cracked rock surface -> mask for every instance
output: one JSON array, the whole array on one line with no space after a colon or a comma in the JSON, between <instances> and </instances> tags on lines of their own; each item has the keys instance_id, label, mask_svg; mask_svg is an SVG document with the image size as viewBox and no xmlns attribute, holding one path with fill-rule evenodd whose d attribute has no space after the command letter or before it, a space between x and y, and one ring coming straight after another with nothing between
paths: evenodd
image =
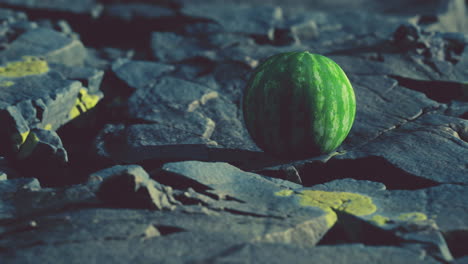
<instances>
[{"instance_id":1,"label":"cracked rock surface","mask_svg":"<svg viewBox=\"0 0 468 264\"><path fill-rule=\"evenodd\" d=\"M427 1L316 0L266 1L165 0L161 1L88 0L84 1L52 0L0 0L0 263L348 263L466 263L468 258L468 52L468 8L465 0ZM347 74L356 94L357 106L356 120L345 142L332 153L302 160L282 160L265 153L256 146L246 131L241 110L243 90L252 71L266 58L276 53L305 50L325 55L339 64Z\"/></svg>"}]
</instances>

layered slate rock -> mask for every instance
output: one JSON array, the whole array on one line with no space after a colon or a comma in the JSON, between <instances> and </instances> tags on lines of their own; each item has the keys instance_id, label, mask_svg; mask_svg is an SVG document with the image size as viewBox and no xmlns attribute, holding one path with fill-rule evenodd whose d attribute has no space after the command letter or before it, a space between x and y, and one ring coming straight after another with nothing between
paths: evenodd
<instances>
[{"instance_id":1,"label":"layered slate rock","mask_svg":"<svg viewBox=\"0 0 468 264\"><path fill-rule=\"evenodd\" d=\"M364 145L336 158L340 160L355 159L372 156L384 157L388 161L396 167L401 169L410 174L439 183L461 183L465 184L468 180L466 176L466 166L462 165L468 152L468 145L466 131L468 124L466 120L444 116L436 113L427 113L414 120L402 125L397 129L392 129L387 131L377 138ZM431 164L431 167L419 166L422 158L425 164ZM398 142L398 144L393 144L389 142ZM432 155L427 155L427 153L432 153ZM388 147L390 143L392 146Z\"/></svg>"},{"instance_id":2,"label":"layered slate rock","mask_svg":"<svg viewBox=\"0 0 468 264\"><path fill-rule=\"evenodd\" d=\"M49 10L74 14L84 14L96 16L99 14L101 8L95 0L88 0L71 3L68 1L61 0L45 1L34 1L22 0L18 1L14 0L2 0L2 4L8 5L13 8L18 8L36 10Z\"/></svg>"},{"instance_id":3,"label":"layered slate rock","mask_svg":"<svg viewBox=\"0 0 468 264\"><path fill-rule=\"evenodd\" d=\"M207 263L205 262L215 263L232 262L250 260L260 263L283 263L293 260L297 263L310 263L311 259L321 263L338 263L342 264L363 263L436 263L440 263L436 260L427 256L422 257L423 252L414 252L396 247L386 246L367 246L360 244L329 246L320 246L310 249L295 248L290 246L276 245L267 245L243 244L231 248L228 254L215 254L209 258L196 262L197 263Z\"/></svg>"},{"instance_id":4,"label":"layered slate rock","mask_svg":"<svg viewBox=\"0 0 468 264\"><path fill-rule=\"evenodd\" d=\"M213 121L196 110L209 101L218 97L217 93L201 85L170 77L164 77L158 79L152 86L145 89L139 89L129 98L128 105L128 112L130 118L143 120L149 122L153 122L176 128L199 135L206 138L210 137L215 125Z\"/></svg>"},{"instance_id":5,"label":"layered slate rock","mask_svg":"<svg viewBox=\"0 0 468 264\"><path fill-rule=\"evenodd\" d=\"M7 48L0 52L1 62L3 63L18 60L25 56L38 56L44 58L47 62L64 64L71 66L77 66L82 65L86 56L86 51L82 43L78 40L72 39L67 37L63 34L47 28L39 28L27 31L16 38L13 42L9 43Z\"/></svg>"},{"instance_id":6,"label":"layered slate rock","mask_svg":"<svg viewBox=\"0 0 468 264\"><path fill-rule=\"evenodd\" d=\"M90 93L94 94L99 92L104 75L103 71L94 68L79 66L69 66L62 64L50 63L49 66L51 69L60 73L67 79L71 80L75 80L81 82L83 86L87 88Z\"/></svg>"},{"instance_id":7,"label":"layered slate rock","mask_svg":"<svg viewBox=\"0 0 468 264\"><path fill-rule=\"evenodd\" d=\"M260 8L256 8L252 6L227 4L204 4L187 2L183 7L181 11L184 15L192 17L208 19L209 22L214 22L219 27L219 31L234 33L239 33L264 36L272 39L274 38L273 31L275 26L282 18L282 12L281 8L272 6L263 6Z\"/></svg>"},{"instance_id":8,"label":"layered slate rock","mask_svg":"<svg viewBox=\"0 0 468 264\"><path fill-rule=\"evenodd\" d=\"M106 5L103 11L102 16L110 18L118 19L129 23L141 20L156 22L162 18L172 17L176 15L176 12L172 9L166 7L155 5L148 4L144 3L116 3L114 4Z\"/></svg>"},{"instance_id":9,"label":"layered slate rock","mask_svg":"<svg viewBox=\"0 0 468 264\"><path fill-rule=\"evenodd\" d=\"M318 206L322 208L329 206L345 213L355 215L373 225L388 231L399 237L400 242L412 241L420 246L408 244L408 248L422 248L432 255L447 261L453 260L449 249L457 243L447 243L442 234L446 237L450 234L460 230L467 230L466 221L467 215L459 213L466 210L462 200L467 196L465 187L458 185L442 185L426 189L412 190L386 190L384 185L366 181L358 181L349 179L335 181L305 189L299 189L295 194L285 192L286 195L298 195L302 199L299 203L303 206ZM372 228L344 215L338 214L338 226L342 220L342 227L347 232L337 235L344 239L354 239L354 242L370 242L369 238L375 240L377 231L371 232ZM365 205L364 200L359 201L355 194L364 195L375 206L375 210L362 213ZM360 232L349 235L357 229L351 229L352 221L360 225L369 232ZM342 197L348 197L348 201L341 204L329 199L333 197ZM377 243L392 243L390 238ZM463 241L462 237L453 240L455 241ZM456 211L458 216L454 217Z\"/></svg>"},{"instance_id":10,"label":"layered slate rock","mask_svg":"<svg viewBox=\"0 0 468 264\"><path fill-rule=\"evenodd\" d=\"M446 31L464 30L466 4L464 0L430 1L422 5L416 1L379 2L363 0L358 2L289 0L288 4L275 0L267 1L280 7L239 0L234 4L206 0L141 2L109 1L23 1L0 1L25 12L39 21L29 22L25 13L0 9L0 199L0 259L10 262L92 262L223 263L227 262L284 263L428 263L464 262L468 240L466 210L467 102L468 41L465 35ZM356 122L346 142L335 152L303 161L277 160L257 148L245 130L240 111L244 86L251 72L262 60L276 53L303 50L326 55L336 61L346 72L355 90L358 103ZM27 76L13 76L8 72L21 62L47 64L47 68L29 67ZM62 178L81 183L71 186L49 187L64 184ZM107 101L95 108L103 95L101 89ZM96 8L101 3L104 7L101 16ZM98 122L82 126L88 118ZM56 163L51 171L44 168L50 163ZM86 149L97 133L92 149ZM71 159L62 171L67 156ZM246 172L253 169L263 175Z\"/></svg>"},{"instance_id":11,"label":"layered slate rock","mask_svg":"<svg viewBox=\"0 0 468 264\"><path fill-rule=\"evenodd\" d=\"M170 164L164 169L185 174L189 177L197 177L199 182L210 185L214 184L227 193L232 193L224 182L230 178L237 192L236 196L248 200L248 206L241 206L240 201L225 199L226 195L218 194L221 200L205 197L206 205L191 205L187 195L180 201L188 205L181 204L172 211L157 211L122 209L95 209L88 206L98 206L92 191L97 187L97 195L102 198L103 191L112 185L116 187L114 180L125 172L142 178L140 184L148 181L146 173L138 166L117 166L92 174L87 187L78 185L61 190L37 190L15 194L37 206L33 211L27 207L20 210L14 206L10 212L15 216L21 215L23 220L2 225L3 236L0 243L5 250L2 256L8 259L21 248L23 258L28 259L35 250L43 249L49 252L48 256L69 252L76 246L80 247L81 255L97 259L104 257L107 250L98 250L103 243L108 244L110 240L115 242L114 248L125 247L131 251L117 250L114 254L124 253L122 260L126 260L130 252L138 250L142 247L151 248L163 248L170 245L164 254L142 256L142 260L147 258L164 260L170 257L177 261L196 260L203 260L219 254L233 246L245 243L256 245L268 244L308 248L313 247L332 224L325 213L309 208L289 208L291 201L278 204L272 203L267 206L260 202L267 200L268 196L274 199L274 191L280 190L281 186L268 181L260 176L243 172L236 168L223 163L217 164L189 162ZM250 183L263 183L264 188L258 191L252 188L242 191L240 179L248 180L252 176ZM214 182L201 175L206 172L212 172ZM190 184L185 187L178 186L179 191L190 192ZM49 200L52 191L60 200ZM201 242L205 245L204 249L194 251ZM194 168L198 168L198 176L192 173ZM61 235L64 230L68 230L68 236ZM43 245L29 247L41 241ZM15 238L15 247L9 247ZM115 189L113 195L122 194ZM4 216L2 220L10 219L12 217ZM230 172L223 177L223 171ZM77 228L83 232L73 232ZM65 205L73 206L69 210ZM41 205L36 205L39 198ZM262 201L255 201L259 197Z\"/></svg>"},{"instance_id":12,"label":"layered slate rock","mask_svg":"<svg viewBox=\"0 0 468 264\"><path fill-rule=\"evenodd\" d=\"M119 163L134 163L148 160L195 159L207 160L209 158L208 151L209 147L216 146L216 143L192 132L179 129L159 124L139 124L129 125L120 124L116 125L108 125L100 132L95 141L95 150L96 156L104 162Z\"/></svg>"},{"instance_id":13,"label":"layered slate rock","mask_svg":"<svg viewBox=\"0 0 468 264\"><path fill-rule=\"evenodd\" d=\"M132 90L136 90L144 87L155 81L158 77L174 70L176 68L171 65L147 61L119 60L112 65L112 70L118 79L125 83L125 85L132 89Z\"/></svg>"},{"instance_id":14,"label":"layered slate rock","mask_svg":"<svg viewBox=\"0 0 468 264\"><path fill-rule=\"evenodd\" d=\"M97 196L107 204L121 207L159 209L173 209L178 202L173 198L171 187L165 187L150 179L149 176L144 169L136 165L131 165L125 166L117 165L91 174L88 183L97 189Z\"/></svg>"},{"instance_id":15,"label":"layered slate rock","mask_svg":"<svg viewBox=\"0 0 468 264\"><path fill-rule=\"evenodd\" d=\"M90 109L93 108L102 97L102 93L94 94L89 94L87 89L82 86L80 82L65 79L59 72L50 71L46 62L33 57L34 58L27 58L23 61L9 63L1 69L4 71L0 74L3 85L0 91L1 95L0 108L2 112L2 121L5 125L2 128L2 140L6 142L2 151L11 151L18 148L25 141L30 129L33 128L56 129Z\"/></svg>"}]
</instances>

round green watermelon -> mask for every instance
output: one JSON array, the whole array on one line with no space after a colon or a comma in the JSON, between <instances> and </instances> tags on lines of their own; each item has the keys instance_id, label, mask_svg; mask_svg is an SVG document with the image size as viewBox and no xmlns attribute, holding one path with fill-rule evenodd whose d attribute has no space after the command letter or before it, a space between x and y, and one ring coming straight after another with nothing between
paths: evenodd
<instances>
[{"instance_id":1,"label":"round green watermelon","mask_svg":"<svg viewBox=\"0 0 468 264\"><path fill-rule=\"evenodd\" d=\"M243 104L243 110L244 120L248 131L255 143L266 152L285 158L302 158L330 152L338 147L348 135L354 121L356 109L356 103L353 89L344 71L332 60L324 56L307 52L289 52L272 56L259 65L248 82L244 93Z\"/></svg>"}]
</instances>

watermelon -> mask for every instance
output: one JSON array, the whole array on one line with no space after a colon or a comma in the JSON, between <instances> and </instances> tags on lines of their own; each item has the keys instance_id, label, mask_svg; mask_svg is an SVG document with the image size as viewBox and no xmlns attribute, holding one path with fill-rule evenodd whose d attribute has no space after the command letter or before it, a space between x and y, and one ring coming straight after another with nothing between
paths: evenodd
<instances>
[{"instance_id":1,"label":"watermelon","mask_svg":"<svg viewBox=\"0 0 468 264\"><path fill-rule=\"evenodd\" d=\"M256 68L247 84L244 94L242 109L246 127L252 139L261 149L271 154L285 158L303 158L330 152L337 148L347 136L354 121L356 110L355 96L351 84L343 70L332 60L324 56L306 52L290 52L278 54L268 58Z\"/></svg>"}]
</instances>

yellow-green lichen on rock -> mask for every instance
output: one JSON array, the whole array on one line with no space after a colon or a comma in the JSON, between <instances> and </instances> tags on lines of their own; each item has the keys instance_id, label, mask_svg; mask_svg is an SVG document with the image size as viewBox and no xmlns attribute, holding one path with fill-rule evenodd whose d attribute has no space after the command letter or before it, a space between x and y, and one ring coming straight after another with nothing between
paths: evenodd
<instances>
[{"instance_id":1,"label":"yellow-green lichen on rock","mask_svg":"<svg viewBox=\"0 0 468 264\"><path fill-rule=\"evenodd\" d=\"M370 220L375 224L379 226L383 226L389 222L390 220L390 218L380 215L374 215Z\"/></svg>"},{"instance_id":2,"label":"yellow-green lichen on rock","mask_svg":"<svg viewBox=\"0 0 468 264\"><path fill-rule=\"evenodd\" d=\"M20 159L24 159L31 155L37 145L37 144L39 141L39 139L35 133L31 132L29 132L27 137L24 143L23 145L22 143L20 150L18 154L18 158Z\"/></svg>"},{"instance_id":3,"label":"yellow-green lichen on rock","mask_svg":"<svg viewBox=\"0 0 468 264\"><path fill-rule=\"evenodd\" d=\"M77 99L76 99L74 107L71 110L69 114L69 118L71 119L75 119L77 117L81 114L95 107L100 100L100 96L99 95L95 95L89 94L88 93L87 89L83 88L81 88L79 94Z\"/></svg>"},{"instance_id":4,"label":"yellow-green lichen on rock","mask_svg":"<svg viewBox=\"0 0 468 264\"><path fill-rule=\"evenodd\" d=\"M23 132L17 132L17 133L12 135L11 138L15 145L20 146L25 143L26 140L30 132L28 129L27 131Z\"/></svg>"},{"instance_id":5,"label":"yellow-green lichen on rock","mask_svg":"<svg viewBox=\"0 0 468 264\"><path fill-rule=\"evenodd\" d=\"M46 61L36 57L24 56L22 61L17 61L8 63L4 66L0 68L0 77L16 78L28 76L33 75L43 74L49 71L48 65Z\"/></svg>"},{"instance_id":6,"label":"yellow-green lichen on rock","mask_svg":"<svg viewBox=\"0 0 468 264\"><path fill-rule=\"evenodd\" d=\"M423 214L425 213L417 212L411 212L409 213L404 213L399 215L397 219L401 221L412 221L410 222L424 221L428 219L427 215Z\"/></svg>"},{"instance_id":7,"label":"yellow-green lichen on rock","mask_svg":"<svg viewBox=\"0 0 468 264\"><path fill-rule=\"evenodd\" d=\"M52 124L49 123L44 126L44 130L52 130Z\"/></svg>"},{"instance_id":8,"label":"yellow-green lichen on rock","mask_svg":"<svg viewBox=\"0 0 468 264\"><path fill-rule=\"evenodd\" d=\"M359 194L346 192L332 192L316 190L304 190L299 194L300 198L300 204L303 206L311 206L318 207L324 210L329 211L333 209L346 212L347 213L359 216L369 215L374 213L377 209L377 208L370 197Z\"/></svg>"},{"instance_id":9,"label":"yellow-green lichen on rock","mask_svg":"<svg viewBox=\"0 0 468 264\"><path fill-rule=\"evenodd\" d=\"M14 85L14 82L12 81L1 81L0 83L0 87L9 87Z\"/></svg>"},{"instance_id":10,"label":"yellow-green lichen on rock","mask_svg":"<svg viewBox=\"0 0 468 264\"><path fill-rule=\"evenodd\" d=\"M275 193L276 196L285 197L291 196L294 192L294 191L289 189L285 189L280 191L279 191Z\"/></svg>"},{"instance_id":11,"label":"yellow-green lichen on rock","mask_svg":"<svg viewBox=\"0 0 468 264\"><path fill-rule=\"evenodd\" d=\"M333 226L337 220L337 214L332 210L337 210L358 216L372 215L377 209L371 198L367 196L359 194L346 192L333 192L317 190L304 190L296 194L299 198L299 204L302 206L308 206L320 208L326 212L326 220L329 227ZM285 197L293 195L295 191L289 190L282 190L275 193L276 196Z\"/></svg>"}]
</instances>

